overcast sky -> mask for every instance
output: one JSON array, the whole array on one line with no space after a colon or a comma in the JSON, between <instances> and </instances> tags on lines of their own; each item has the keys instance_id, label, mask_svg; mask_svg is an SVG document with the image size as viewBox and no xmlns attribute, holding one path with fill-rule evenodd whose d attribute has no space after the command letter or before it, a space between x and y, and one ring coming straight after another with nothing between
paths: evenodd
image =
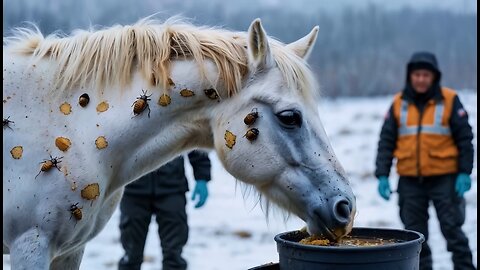
<instances>
[{"instance_id":1,"label":"overcast sky","mask_svg":"<svg viewBox=\"0 0 480 270\"><path fill-rule=\"evenodd\" d=\"M302 0L296 1L287 1L292 4L294 3L300 7L298 8L303 8L308 7L308 4L322 5L329 10L347 7L361 7L369 5L370 3L374 3L384 7L395 9L407 7L423 9L428 8L444 9L464 13L477 13L477 0ZM268 5L283 5L287 2L283 0L262 0L258 1Z\"/></svg>"}]
</instances>

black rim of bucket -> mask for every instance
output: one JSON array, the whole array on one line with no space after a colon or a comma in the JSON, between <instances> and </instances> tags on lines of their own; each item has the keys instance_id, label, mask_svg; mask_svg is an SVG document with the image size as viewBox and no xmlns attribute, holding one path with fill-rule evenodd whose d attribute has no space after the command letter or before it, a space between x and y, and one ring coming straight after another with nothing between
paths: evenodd
<instances>
[{"instance_id":1,"label":"black rim of bucket","mask_svg":"<svg viewBox=\"0 0 480 270\"><path fill-rule=\"evenodd\" d=\"M293 233L303 233L299 231L291 231L278 234L273 239L279 244L293 247L297 249L312 250L320 250L340 252L350 252L372 250L385 250L391 248L395 249L402 248L406 248L413 245L417 245L423 243L425 239L422 233L410 230L398 229L377 228L359 227L354 227L353 230L364 231L374 231L386 233L390 233L394 232L398 234L408 234L415 235L418 237L411 240L407 240L399 239L403 241L388 245L370 246L346 247L330 246L323 246L309 245L301 244L297 242L283 239L282 237L286 236Z\"/></svg>"}]
</instances>

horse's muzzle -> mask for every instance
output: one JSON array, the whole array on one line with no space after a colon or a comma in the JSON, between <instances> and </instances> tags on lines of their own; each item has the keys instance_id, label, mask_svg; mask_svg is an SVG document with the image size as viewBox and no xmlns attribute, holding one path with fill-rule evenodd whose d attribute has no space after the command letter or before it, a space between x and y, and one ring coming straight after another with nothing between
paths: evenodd
<instances>
[{"instance_id":1,"label":"horse's muzzle","mask_svg":"<svg viewBox=\"0 0 480 270\"><path fill-rule=\"evenodd\" d=\"M344 196L339 195L328 199L326 204L323 204L314 208L311 215L312 220L309 225L309 228L313 234L320 234L333 240L343 236L349 232L353 217L354 205L355 203Z\"/></svg>"}]
</instances>

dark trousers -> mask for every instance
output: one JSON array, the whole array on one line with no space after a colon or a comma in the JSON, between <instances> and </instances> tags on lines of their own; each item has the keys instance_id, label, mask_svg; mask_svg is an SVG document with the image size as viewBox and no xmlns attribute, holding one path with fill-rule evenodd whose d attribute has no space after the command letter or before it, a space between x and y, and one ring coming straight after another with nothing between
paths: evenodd
<instances>
[{"instance_id":1,"label":"dark trousers","mask_svg":"<svg viewBox=\"0 0 480 270\"><path fill-rule=\"evenodd\" d=\"M186 243L188 238L188 230L187 217L185 209L186 203L185 193L174 193L155 198L133 196L124 194L120 204L121 216L120 224L121 238L121 243L126 253L119 263L119 270L139 270L143 261L144 251L144 247L152 214L155 214L158 225L158 233L160 238L163 257L163 270L182 270L186 269L187 265L186 261L181 257L182 250Z\"/></svg>"},{"instance_id":2,"label":"dark trousers","mask_svg":"<svg viewBox=\"0 0 480 270\"><path fill-rule=\"evenodd\" d=\"M447 250L452 253L452 259L455 270L475 269L472 263L472 255L468 244L468 240L461 228L465 220L465 200L456 196L455 189L456 174L431 177L424 177L422 182L419 178L413 177L400 177L398 188L400 212L401 219L406 229L417 231L421 233L425 236L426 240L423 244L420 256L420 270L432 270L432 262L431 251L427 243L428 235L428 221L429 217L428 212L429 202L432 201L435 208L440 225L441 231L447 242Z\"/></svg>"}]
</instances>

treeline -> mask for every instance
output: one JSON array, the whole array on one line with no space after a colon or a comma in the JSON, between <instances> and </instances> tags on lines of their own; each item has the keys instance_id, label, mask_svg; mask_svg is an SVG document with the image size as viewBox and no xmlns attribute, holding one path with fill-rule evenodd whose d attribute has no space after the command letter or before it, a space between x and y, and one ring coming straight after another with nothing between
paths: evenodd
<instances>
[{"instance_id":1,"label":"treeline","mask_svg":"<svg viewBox=\"0 0 480 270\"><path fill-rule=\"evenodd\" d=\"M13 0L4 2L3 32L5 37L11 27L24 25L23 21L31 21L37 24L45 34L60 30L67 33L76 28L87 28L93 26L108 26L114 24L130 24L143 17L158 12L157 18L165 18L178 14L191 18L195 24L218 25L235 30L245 31L254 18L260 17L269 35L273 36L285 42L294 41L310 31L314 25L320 25L320 31L316 46L309 62L318 76L324 95L334 96L347 95L372 95L392 93L402 89L405 79L405 65L412 52L419 50L433 51L437 56L443 73L443 84L459 89L477 89L477 14L463 14L439 10L419 10L413 9L387 10L379 6L371 5L360 8L345 8L340 11L327 11L314 1L309 1L306 6L257 4L255 0L230 2L205 0L176 1L172 0L161 1L155 0L104 0L100 1L48 0L41 1Z\"/></svg>"}]
</instances>

